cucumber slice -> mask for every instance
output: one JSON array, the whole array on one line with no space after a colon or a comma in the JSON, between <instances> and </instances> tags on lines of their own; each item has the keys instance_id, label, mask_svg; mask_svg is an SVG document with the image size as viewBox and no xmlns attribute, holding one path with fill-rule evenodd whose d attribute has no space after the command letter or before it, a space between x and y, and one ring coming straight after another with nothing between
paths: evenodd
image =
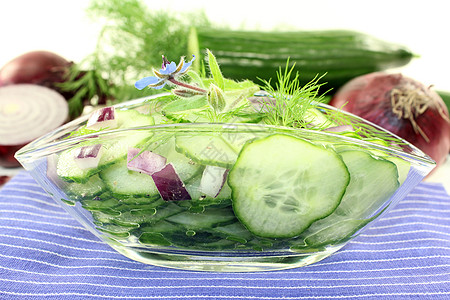
<instances>
[{"instance_id":1,"label":"cucumber slice","mask_svg":"<svg viewBox=\"0 0 450 300\"><path fill-rule=\"evenodd\" d=\"M63 180L71 182L86 183L92 175L97 173L109 165L127 156L128 147L133 147L139 144L149 137L148 133L144 131L131 134L112 141L102 142L103 152L98 165L96 168L82 169L78 166L74 158L78 152L80 147L85 146L82 142L79 147L62 152L59 157L57 164L57 174ZM133 110L126 111L116 111L118 122L118 128L128 128L140 126L152 125L154 124L154 120L151 116L142 114ZM86 140L86 143L98 143L98 141L94 141Z\"/></svg>"},{"instance_id":2,"label":"cucumber slice","mask_svg":"<svg viewBox=\"0 0 450 300\"><path fill-rule=\"evenodd\" d=\"M346 151L339 154L343 159L350 173L351 179L343 198L335 213L339 215L355 218L366 218L374 211L381 207L384 202L396 191L399 186L397 168L395 164L387 160L372 157L369 153L362 151Z\"/></svg>"},{"instance_id":3,"label":"cucumber slice","mask_svg":"<svg viewBox=\"0 0 450 300\"><path fill-rule=\"evenodd\" d=\"M399 186L397 168L395 164L387 160L372 157L372 155L367 152L359 150L348 150L340 153L350 173L350 182L342 199L340 204L332 214L327 217L313 223L302 235L309 246L317 247L323 244L338 243L348 238L371 220L370 218L373 212L378 210L392 194L396 191Z\"/></svg>"},{"instance_id":4,"label":"cucumber slice","mask_svg":"<svg viewBox=\"0 0 450 300\"><path fill-rule=\"evenodd\" d=\"M199 188L201 180L201 176L198 176L185 185L187 190L191 196L192 200L183 201L179 202L178 205L192 209L200 208L198 210L202 211L204 207L211 206L218 206L223 207L231 205L231 190L229 186L226 181L220 192L216 197L212 197L202 194Z\"/></svg>"},{"instance_id":5,"label":"cucumber slice","mask_svg":"<svg viewBox=\"0 0 450 300\"><path fill-rule=\"evenodd\" d=\"M121 213L117 211L114 209L120 204L118 200L114 198L110 198L108 197L105 199L98 197L99 198L81 200L81 203L83 208L92 212L96 212L98 211L113 215L117 215Z\"/></svg>"},{"instance_id":6,"label":"cucumber slice","mask_svg":"<svg viewBox=\"0 0 450 300\"><path fill-rule=\"evenodd\" d=\"M310 228L303 233L307 236L302 235L297 239L291 243L290 248L293 250L301 250L306 248L319 250L323 246L342 243L349 239L355 232L370 222L370 219L347 219L341 218L333 221L333 224L327 227L320 228L316 228L314 224Z\"/></svg>"},{"instance_id":7,"label":"cucumber slice","mask_svg":"<svg viewBox=\"0 0 450 300\"><path fill-rule=\"evenodd\" d=\"M274 238L285 238L297 236L316 220L327 216L332 213L339 204L349 182L349 173L344 163L338 154L331 150L320 147L298 138L282 134L277 134L247 143L243 148L236 163L229 173L228 182L232 190L232 196L233 208L239 220L253 233L258 236Z\"/></svg>"},{"instance_id":8,"label":"cucumber slice","mask_svg":"<svg viewBox=\"0 0 450 300\"><path fill-rule=\"evenodd\" d=\"M247 243L249 241L255 237L239 222L234 223L222 226L215 227L211 232L212 233L223 238L243 244Z\"/></svg>"},{"instance_id":9,"label":"cucumber slice","mask_svg":"<svg viewBox=\"0 0 450 300\"><path fill-rule=\"evenodd\" d=\"M169 240L172 233L175 232L179 232L183 229L176 225L163 220L149 226L144 226L140 228L139 242L145 245L169 246L173 243ZM169 235L166 238L165 235Z\"/></svg>"},{"instance_id":10,"label":"cucumber slice","mask_svg":"<svg viewBox=\"0 0 450 300\"><path fill-rule=\"evenodd\" d=\"M351 238L356 232L375 219L385 211L388 207L387 205L385 208L375 215L370 218L366 219L350 219L341 218L341 220L334 220L333 226L329 226L322 229L314 233L307 236L302 244L303 245L295 245L295 242L291 247L292 250L304 248L306 246L310 248L318 249L321 247L333 244L341 244L345 242ZM301 241L301 238L297 239ZM309 232L309 229L306 231Z\"/></svg>"},{"instance_id":11,"label":"cucumber slice","mask_svg":"<svg viewBox=\"0 0 450 300\"><path fill-rule=\"evenodd\" d=\"M118 238L128 238L130 235L130 230L133 228L124 227L111 224L107 224L100 227L96 227L96 229L106 234L111 235Z\"/></svg>"},{"instance_id":12,"label":"cucumber slice","mask_svg":"<svg viewBox=\"0 0 450 300\"><path fill-rule=\"evenodd\" d=\"M411 163L399 157L391 155L381 150L376 149L372 148L364 148L356 145L344 144L339 145L331 145L332 148L336 150L336 152L341 153L347 151L357 150L360 151L364 151L370 154L372 157L390 161L396 165L398 174L398 179L400 186L405 181L409 172L411 167ZM388 142L375 138L368 140L368 141L379 144L383 146L389 146Z\"/></svg>"},{"instance_id":13,"label":"cucumber slice","mask_svg":"<svg viewBox=\"0 0 450 300\"><path fill-rule=\"evenodd\" d=\"M221 138L220 133L215 134L204 134L193 136L177 135L176 140L176 150L198 163L206 165L221 166L219 167L229 168L233 165L237 158L238 152L234 149L230 148L226 142Z\"/></svg>"},{"instance_id":14,"label":"cucumber slice","mask_svg":"<svg viewBox=\"0 0 450 300\"><path fill-rule=\"evenodd\" d=\"M108 189L117 197L144 197L152 199L159 197L159 192L151 176L146 174L128 170L127 165L126 158L123 158L122 160L106 168L100 172L100 176L104 181ZM202 171L203 166L193 162L189 158L175 151L175 142L173 138L169 138L162 144L158 142L150 143L144 148L166 157L168 163L172 164L181 180L185 183Z\"/></svg>"},{"instance_id":15,"label":"cucumber slice","mask_svg":"<svg viewBox=\"0 0 450 300\"><path fill-rule=\"evenodd\" d=\"M411 163L405 160L395 156L383 156L383 158L390 161L396 165L397 167L399 184L402 185L406 179L411 168Z\"/></svg>"},{"instance_id":16,"label":"cucumber slice","mask_svg":"<svg viewBox=\"0 0 450 300\"><path fill-rule=\"evenodd\" d=\"M203 171L203 166L180 153L176 151L175 138L168 138L162 145L158 142L149 145L147 149L166 157L167 163L171 163L175 169L181 180L186 183L199 174ZM157 143L157 147L153 145Z\"/></svg>"},{"instance_id":17,"label":"cucumber slice","mask_svg":"<svg viewBox=\"0 0 450 300\"><path fill-rule=\"evenodd\" d=\"M156 207L152 207L152 205L132 208L125 206L119 206L114 209L110 209L109 211L103 210L94 211L93 216L97 223L106 224L113 224L118 226L131 227L151 226L148 224L154 224L168 217L184 211L184 209L173 203L165 203Z\"/></svg>"},{"instance_id":18,"label":"cucumber slice","mask_svg":"<svg viewBox=\"0 0 450 300\"><path fill-rule=\"evenodd\" d=\"M64 187L65 192L73 198L78 199L82 199L92 197L100 194L105 190L105 185L99 176L96 174L89 178L89 180L85 183L79 183L73 182L67 183Z\"/></svg>"},{"instance_id":19,"label":"cucumber slice","mask_svg":"<svg viewBox=\"0 0 450 300\"><path fill-rule=\"evenodd\" d=\"M224 224L228 224L236 221L236 218L231 208L207 208L201 213L196 213L185 211L167 218L166 217L166 221L181 225L188 230L203 230L212 228L216 226Z\"/></svg>"},{"instance_id":20,"label":"cucumber slice","mask_svg":"<svg viewBox=\"0 0 450 300\"><path fill-rule=\"evenodd\" d=\"M128 170L126 159L121 161L116 163L100 172L100 176L103 180L110 191L117 197L137 197L144 196L152 199L159 196L158 190L153 180L150 175Z\"/></svg>"},{"instance_id":21,"label":"cucumber slice","mask_svg":"<svg viewBox=\"0 0 450 300\"><path fill-rule=\"evenodd\" d=\"M200 133L197 135L189 135L189 136L180 134L176 136L176 150L194 161L204 165L210 165L217 166L229 169L233 166L241 149L245 143L257 137L257 133L216 132L218 133Z\"/></svg>"},{"instance_id":22,"label":"cucumber slice","mask_svg":"<svg viewBox=\"0 0 450 300\"><path fill-rule=\"evenodd\" d=\"M140 227L140 231L142 234L150 232L153 233L162 233L178 231L182 230L186 231L180 226L163 220L160 221L155 223L156 224L142 226Z\"/></svg>"}]
</instances>

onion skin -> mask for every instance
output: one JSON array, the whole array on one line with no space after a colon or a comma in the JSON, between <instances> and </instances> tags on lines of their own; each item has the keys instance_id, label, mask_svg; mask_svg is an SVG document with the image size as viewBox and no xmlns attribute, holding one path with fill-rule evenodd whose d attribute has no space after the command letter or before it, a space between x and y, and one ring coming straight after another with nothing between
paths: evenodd
<instances>
[{"instance_id":1,"label":"onion skin","mask_svg":"<svg viewBox=\"0 0 450 300\"><path fill-rule=\"evenodd\" d=\"M381 72L377 72L357 77L348 82L338 90L329 103L331 105L359 116L384 128L411 143L435 160L438 167L444 162L450 150L450 124L448 111L441 97L432 89L413 79L399 74L392 74ZM425 111L417 115L413 120L399 116L391 101L401 91L418 93L423 101L427 103L428 107ZM410 111L417 113L416 107Z\"/></svg>"},{"instance_id":2,"label":"onion skin","mask_svg":"<svg viewBox=\"0 0 450 300\"><path fill-rule=\"evenodd\" d=\"M52 89L57 90L56 83L60 83L64 82L70 67L73 63L54 53L47 51L31 51L14 58L3 66L0 71L0 86L23 83L35 84L47 87Z\"/></svg>"},{"instance_id":3,"label":"onion skin","mask_svg":"<svg viewBox=\"0 0 450 300\"><path fill-rule=\"evenodd\" d=\"M186 188L184 183L180 178L175 169L171 163L169 163L163 168L159 172L154 172L151 176L160 194L162 199L166 201L170 201L191 200L191 197Z\"/></svg>"}]
</instances>

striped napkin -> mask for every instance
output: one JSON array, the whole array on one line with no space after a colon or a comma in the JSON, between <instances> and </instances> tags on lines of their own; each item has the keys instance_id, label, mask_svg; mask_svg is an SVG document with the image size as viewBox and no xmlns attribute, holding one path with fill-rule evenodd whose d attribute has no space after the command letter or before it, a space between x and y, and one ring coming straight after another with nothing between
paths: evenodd
<instances>
[{"instance_id":1,"label":"striped napkin","mask_svg":"<svg viewBox=\"0 0 450 300\"><path fill-rule=\"evenodd\" d=\"M0 299L237 299L425 299L450 299L450 197L439 183L422 183L386 215L352 242L330 257L310 266L281 271L250 273L216 273L175 270L152 266L133 261L119 254L100 241L48 197L26 171L15 176L0 191Z\"/></svg>"}]
</instances>

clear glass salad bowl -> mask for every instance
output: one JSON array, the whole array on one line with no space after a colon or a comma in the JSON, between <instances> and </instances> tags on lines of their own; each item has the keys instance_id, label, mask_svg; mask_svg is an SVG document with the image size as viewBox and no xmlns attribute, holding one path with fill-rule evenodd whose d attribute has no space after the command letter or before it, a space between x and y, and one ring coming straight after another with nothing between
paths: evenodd
<instances>
[{"instance_id":1,"label":"clear glass salad bowl","mask_svg":"<svg viewBox=\"0 0 450 300\"><path fill-rule=\"evenodd\" d=\"M304 266L321 260L340 249L410 192L434 167L434 162L417 148L368 122L348 114L364 129L365 135L357 136L357 131L332 126L327 130L314 130L265 125L257 120L242 122L212 123L167 122L166 116L155 110L148 97L108 107L97 119L102 125L89 123L94 115L79 118L32 142L17 152L16 158L44 189L75 218L99 238L123 255L140 262L167 267L194 270L229 272L274 270ZM323 113L334 110L326 105L319 105L317 111ZM154 100L165 96L149 97ZM114 114L110 119L105 113ZM383 139L376 138L382 133Z\"/></svg>"}]
</instances>

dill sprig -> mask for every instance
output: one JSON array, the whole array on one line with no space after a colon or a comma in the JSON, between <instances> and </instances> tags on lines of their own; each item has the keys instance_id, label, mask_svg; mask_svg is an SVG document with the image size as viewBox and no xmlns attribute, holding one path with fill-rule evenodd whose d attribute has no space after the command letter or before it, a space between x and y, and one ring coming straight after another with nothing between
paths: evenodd
<instances>
[{"instance_id":1,"label":"dill sprig","mask_svg":"<svg viewBox=\"0 0 450 300\"><path fill-rule=\"evenodd\" d=\"M339 132L334 133L341 134L359 139L368 140L374 142L378 141L382 144L397 147L405 144L402 140L393 136L387 132L368 123L359 117L350 115L339 109L327 108L320 104L325 102L325 97L326 93L320 93L319 90L324 84L319 82L325 75L317 75L313 80L302 86L299 79L299 72L293 73L294 66L289 68L289 59L284 70L280 68L277 73L278 82L274 86L268 81L264 81L264 87L263 88L269 97L260 97L262 107L261 111L264 115L264 123L271 125L298 128L305 128L311 130L323 131L330 127L350 125L353 131Z\"/></svg>"},{"instance_id":2,"label":"dill sprig","mask_svg":"<svg viewBox=\"0 0 450 300\"><path fill-rule=\"evenodd\" d=\"M161 92L156 90L146 89L144 94L134 88L134 80L146 76L151 69L161 65L161 55L171 58L186 56L190 57L192 53L188 53L188 47L189 31L191 27L207 27L211 25L204 12L190 13L178 13L166 10L153 10L140 0L92 0L86 10L86 15L103 26L97 42L96 49L92 54L94 63L93 68L106 77L114 88L114 97L118 102L154 94Z\"/></svg>"},{"instance_id":3,"label":"dill sprig","mask_svg":"<svg viewBox=\"0 0 450 300\"><path fill-rule=\"evenodd\" d=\"M294 63L289 69L289 58L283 71L280 67L277 73L277 81L274 88L270 81L262 80L264 84L263 88L274 101L265 101L261 103L265 112L265 124L299 128L304 128L309 127L310 122L306 116L311 109L317 107L318 103L323 102L323 94L319 93L320 87L326 83L319 83L325 74L320 76L318 74L314 79L302 86L300 83L300 76L299 72L293 73L295 65Z\"/></svg>"}]
</instances>

